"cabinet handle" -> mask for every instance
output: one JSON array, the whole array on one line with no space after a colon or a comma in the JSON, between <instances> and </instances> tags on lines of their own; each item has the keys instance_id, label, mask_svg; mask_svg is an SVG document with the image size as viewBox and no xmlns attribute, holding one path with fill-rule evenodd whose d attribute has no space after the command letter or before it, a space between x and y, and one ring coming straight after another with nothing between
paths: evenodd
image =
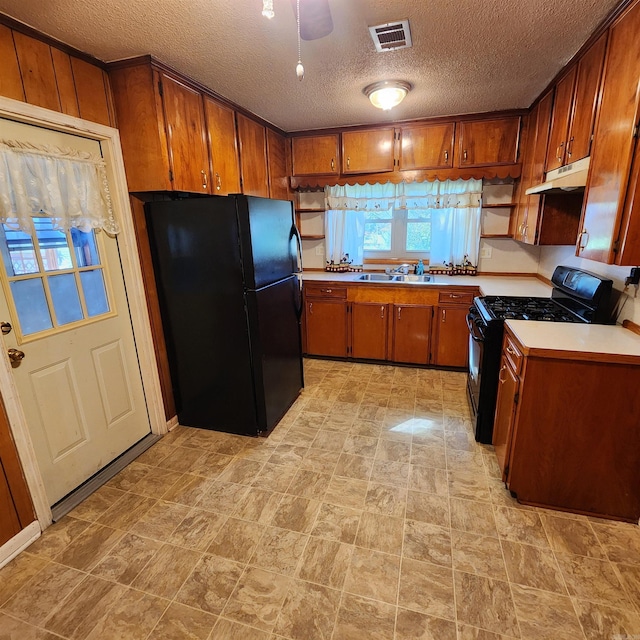
<instances>
[{"instance_id":1,"label":"cabinet handle","mask_svg":"<svg viewBox=\"0 0 640 640\"><path fill-rule=\"evenodd\" d=\"M313 313L313 304L311 301L309 304L309 314L312 315Z\"/></svg>"},{"instance_id":2,"label":"cabinet handle","mask_svg":"<svg viewBox=\"0 0 640 640\"><path fill-rule=\"evenodd\" d=\"M331 160L331 171L334 171L335 169L335 160L333 157Z\"/></svg>"},{"instance_id":3,"label":"cabinet handle","mask_svg":"<svg viewBox=\"0 0 640 640\"><path fill-rule=\"evenodd\" d=\"M207 189L207 185L208 185L206 172L203 170L201 171L202 179L202 185L203 189Z\"/></svg>"},{"instance_id":4,"label":"cabinet handle","mask_svg":"<svg viewBox=\"0 0 640 640\"><path fill-rule=\"evenodd\" d=\"M444 309L442 309L442 321L443 323L446 322L446 310Z\"/></svg>"},{"instance_id":5,"label":"cabinet handle","mask_svg":"<svg viewBox=\"0 0 640 640\"><path fill-rule=\"evenodd\" d=\"M348 155L347 160L347 169L350 169L350 158Z\"/></svg>"},{"instance_id":6,"label":"cabinet handle","mask_svg":"<svg viewBox=\"0 0 640 640\"><path fill-rule=\"evenodd\" d=\"M463 151L463 160L466 161L468 157L467 151L465 148Z\"/></svg>"},{"instance_id":7,"label":"cabinet handle","mask_svg":"<svg viewBox=\"0 0 640 640\"><path fill-rule=\"evenodd\" d=\"M563 157L562 150L564 147L565 143L563 140L558 146L556 152L556 157L559 162L562 162Z\"/></svg>"},{"instance_id":8,"label":"cabinet handle","mask_svg":"<svg viewBox=\"0 0 640 640\"><path fill-rule=\"evenodd\" d=\"M528 224L525 223L524 225L523 232L523 239L525 242L528 238Z\"/></svg>"},{"instance_id":9,"label":"cabinet handle","mask_svg":"<svg viewBox=\"0 0 640 640\"><path fill-rule=\"evenodd\" d=\"M381 307L381 316L380 316L383 320L385 313L385 308L383 304Z\"/></svg>"},{"instance_id":10,"label":"cabinet handle","mask_svg":"<svg viewBox=\"0 0 640 640\"><path fill-rule=\"evenodd\" d=\"M321 292L324 293L330 294L332 293L332 289L321 289Z\"/></svg>"},{"instance_id":11,"label":"cabinet handle","mask_svg":"<svg viewBox=\"0 0 640 640\"><path fill-rule=\"evenodd\" d=\"M449 294L450 299L458 299L463 297L462 295L458 294Z\"/></svg>"},{"instance_id":12,"label":"cabinet handle","mask_svg":"<svg viewBox=\"0 0 640 640\"><path fill-rule=\"evenodd\" d=\"M571 158L572 154L572 144L574 140L574 137L572 136L569 141L566 151L568 157Z\"/></svg>"},{"instance_id":13,"label":"cabinet handle","mask_svg":"<svg viewBox=\"0 0 640 640\"><path fill-rule=\"evenodd\" d=\"M585 249L587 246L589 239L589 234L586 229L582 229L584 230L579 234L578 240L579 248L580 251ZM583 240L586 236L586 239L583 244Z\"/></svg>"},{"instance_id":14,"label":"cabinet handle","mask_svg":"<svg viewBox=\"0 0 640 640\"><path fill-rule=\"evenodd\" d=\"M399 307L398 308L398 320L402 319L401 318L401 309L403 308Z\"/></svg>"},{"instance_id":15,"label":"cabinet handle","mask_svg":"<svg viewBox=\"0 0 640 640\"><path fill-rule=\"evenodd\" d=\"M216 190L220 191L221 189L221 179L220 174L216 172L215 174L216 180Z\"/></svg>"},{"instance_id":16,"label":"cabinet handle","mask_svg":"<svg viewBox=\"0 0 640 640\"><path fill-rule=\"evenodd\" d=\"M449 156L449 151L447 150L444 151L444 156L445 162L448 162Z\"/></svg>"},{"instance_id":17,"label":"cabinet handle","mask_svg":"<svg viewBox=\"0 0 640 640\"><path fill-rule=\"evenodd\" d=\"M515 350L509 346L506 347L506 352L510 354L515 356L516 354Z\"/></svg>"},{"instance_id":18,"label":"cabinet handle","mask_svg":"<svg viewBox=\"0 0 640 640\"><path fill-rule=\"evenodd\" d=\"M503 365L500 370L499 377L499 382L502 384L504 384L505 380L502 376L502 374L506 369L506 365Z\"/></svg>"}]
</instances>

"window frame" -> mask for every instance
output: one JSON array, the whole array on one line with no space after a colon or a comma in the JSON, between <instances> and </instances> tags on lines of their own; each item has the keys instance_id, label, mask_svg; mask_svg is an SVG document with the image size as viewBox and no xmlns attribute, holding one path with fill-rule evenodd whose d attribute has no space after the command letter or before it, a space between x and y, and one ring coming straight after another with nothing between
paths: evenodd
<instances>
[{"instance_id":1,"label":"window frame","mask_svg":"<svg viewBox=\"0 0 640 640\"><path fill-rule=\"evenodd\" d=\"M363 256L365 262L370 262L411 260L422 259L427 263L430 256L430 250L406 250L408 222L422 222L431 224L431 214L428 219L422 218L410 218L409 213L412 209L402 208L392 208L391 227L391 248L388 250L370 250L364 249ZM367 222L365 217L365 230Z\"/></svg>"}]
</instances>

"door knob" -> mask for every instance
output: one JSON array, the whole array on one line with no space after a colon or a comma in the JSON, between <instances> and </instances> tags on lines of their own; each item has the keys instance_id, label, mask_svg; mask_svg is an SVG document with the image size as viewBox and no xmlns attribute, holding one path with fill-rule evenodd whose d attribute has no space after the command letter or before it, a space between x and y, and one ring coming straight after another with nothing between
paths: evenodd
<instances>
[{"instance_id":1,"label":"door knob","mask_svg":"<svg viewBox=\"0 0 640 640\"><path fill-rule=\"evenodd\" d=\"M24 359L25 355L23 351L13 348L9 348L7 352L10 360L13 366L19 366L20 362Z\"/></svg>"},{"instance_id":2,"label":"door knob","mask_svg":"<svg viewBox=\"0 0 640 640\"><path fill-rule=\"evenodd\" d=\"M6 322L2 321L4 322L0 322L0 330L3 335L5 335L9 334L12 330L12 326L10 323Z\"/></svg>"}]
</instances>

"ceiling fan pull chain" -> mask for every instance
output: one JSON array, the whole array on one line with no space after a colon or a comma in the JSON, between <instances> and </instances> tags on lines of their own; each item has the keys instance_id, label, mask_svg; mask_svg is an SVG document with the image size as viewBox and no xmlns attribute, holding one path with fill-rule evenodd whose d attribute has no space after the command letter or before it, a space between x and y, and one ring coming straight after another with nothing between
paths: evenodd
<instances>
[{"instance_id":1,"label":"ceiling fan pull chain","mask_svg":"<svg viewBox=\"0 0 640 640\"><path fill-rule=\"evenodd\" d=\"M298 53L298 62L296 68L296 74L299 80L302 81L304 77L304 68L301 61L301 47L300 24L300 0L296 0L296 9L297 31Z\"/></svg>"}]
</instances>

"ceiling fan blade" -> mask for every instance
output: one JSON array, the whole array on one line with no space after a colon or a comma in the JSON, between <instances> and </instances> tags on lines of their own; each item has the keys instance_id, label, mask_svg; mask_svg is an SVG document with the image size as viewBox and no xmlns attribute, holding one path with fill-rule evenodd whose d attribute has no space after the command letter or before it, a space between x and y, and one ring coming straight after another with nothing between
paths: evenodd
<instances>
[{"instance_id":1,"label":"ceiling fan blade","mask_svg":"<svg viewBox=\"0 0 640 640\"><path fill-rule=\"evenodd\" d=\"M302 39L307 41L322 38L329 34L333 31L333 23L329 4L329 0L300 0L300 34ZM296 0L292 0L295 16L296 10Z\"/></svg>"}]
</instances>

